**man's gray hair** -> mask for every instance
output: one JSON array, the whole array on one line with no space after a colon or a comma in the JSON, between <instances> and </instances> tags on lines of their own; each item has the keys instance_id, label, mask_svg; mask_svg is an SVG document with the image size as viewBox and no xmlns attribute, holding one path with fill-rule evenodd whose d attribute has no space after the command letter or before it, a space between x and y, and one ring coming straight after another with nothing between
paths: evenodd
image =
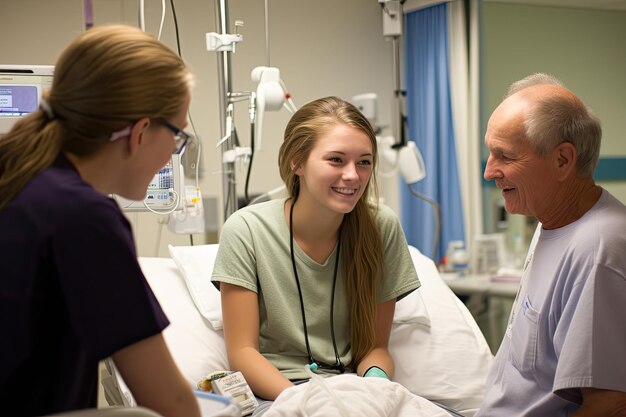
<instances>
[{"instance_id":1,"label":"man's gray hair","mask_svg":"<svg viewBox=\"0 0 626 417\"><path fill-rule=\"evenodd\" d=\"M582 177L591 177L596 167L599 155L602 131L600 121L591 110L577 97L572 92L572 96L565 94L555 94L536 100L526 115L524 122L526 138L540 156L545 157L552 150L561 143L568 142L573 144L577 152L577 174ZM510 96L532 86L541 85L554 85L566 88L558 78L551 75L542 73L536 73L514 83L509 87L506 98Z\"/></svg>"},{"instance_id":2,"label":"man's gray hair","mask_svg":"<svg viewBox=\"0 0 626 417\"><path fill-rule=\"evenodd\" d=\"M505 98L510 96L526 88L537 85L556 85L565 88L564 84L557 78L549 74L541 73L535 73L513 83L509 88L505 97Z\"/></svg>"}]
</instances>

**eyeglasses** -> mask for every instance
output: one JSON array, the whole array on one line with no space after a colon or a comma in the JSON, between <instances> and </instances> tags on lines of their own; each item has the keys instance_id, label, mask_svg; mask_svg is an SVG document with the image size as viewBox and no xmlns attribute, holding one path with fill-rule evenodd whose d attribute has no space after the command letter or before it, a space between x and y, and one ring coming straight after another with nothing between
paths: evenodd
<instances>
[{"instance_id":1,"label":"eyeglasses","mask_svg":"<svg viewBox=\"0 0 626 417\"><path fill-rule=\"evenodd\" d=\"M184 149L187 143L191 136L191 135L176 127L170 123L163 119L156 119L156 122L162 125L167 128L176 135L174 136L176 147L174 154L180 154Z\"/></svg>"}]
</instances>

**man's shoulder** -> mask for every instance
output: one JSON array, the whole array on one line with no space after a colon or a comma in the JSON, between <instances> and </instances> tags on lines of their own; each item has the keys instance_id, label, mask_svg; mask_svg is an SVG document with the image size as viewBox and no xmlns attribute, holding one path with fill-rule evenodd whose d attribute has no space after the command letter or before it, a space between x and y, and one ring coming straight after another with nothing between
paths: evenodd
<instances>
[{"instance_id":1,"label":"man's shoulder","mask_svg":"<svg viewBox=\"0 0 626 417\"><path fill-rule=\"evenodd\" d=\"M622 241L626 242L626 236L623 232L626 228L626 206L620 201L606 190L604 189L599 201L592 210L593 215L590 227L597 228L600 236L602 239L616 238Z\"/></svg>"},{"instance_id":2,"label":"man's shoulder","mask_svg":"<svg viewBox=\"0 0 626 417\"><path fill-rule=\"evenodd\" d=\"M603 189L600 199L601 204L599 208L613 212L619 217L621 216L624 221L626 221L626 205L611 193L605 189Z\"/></svg>"}]
</instances>

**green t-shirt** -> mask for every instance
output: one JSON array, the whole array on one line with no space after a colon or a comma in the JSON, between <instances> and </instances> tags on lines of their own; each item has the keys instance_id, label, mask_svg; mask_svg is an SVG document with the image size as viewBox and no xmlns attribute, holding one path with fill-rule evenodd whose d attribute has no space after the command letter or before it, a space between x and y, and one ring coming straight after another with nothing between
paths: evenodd
<instances>
[{"instance_id":1,"label":"green t-shirt","mask_svg":"<svg viewBox=\"0 0 626 417\"><path fill-rule=\"evenodd\" d=\"M300 302L290 254L290 234L284 212L285 198L243 208L232 214L224 223L211 281L228 283L246 288L258 294L260 323L259 340L259 351L289 379L304 379L308 377L303 367L309 362L305 341ZM294 241L294 251L305 310L309 343L314 359L331 364L336 362L330 327L330 305L337 246L322 265L310 258ZM420 286L402 229L395 213L387 206L379 206L377 219L384 245L384 265L386 279L377 294L377 302L382 303L395 298L400 299ZM339 265L335 290L334 329L338 353L343 364L348 364L352 361L349 345L350 324L344 280L341 265Z\"/></svg>"}]
</instances>

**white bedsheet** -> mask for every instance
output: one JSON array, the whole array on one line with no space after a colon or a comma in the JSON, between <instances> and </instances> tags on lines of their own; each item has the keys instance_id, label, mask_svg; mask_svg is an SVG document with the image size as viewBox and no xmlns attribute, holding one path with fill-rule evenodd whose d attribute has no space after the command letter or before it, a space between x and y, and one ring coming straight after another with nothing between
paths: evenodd
<instances>
[{"instance_id":1,"label":"white bedsheet","mask_svg":"<svg viewBox=\"0 0 626 417\"><path fill-rule=\"evenodd\" d=\"M310 382L287 389L278 397L270 409L265 413L263 417L326 417L330 416L345 417L450 417L447 413L429 401L412 393L402 385L382 378L362 378L352 374L335 376L327 378L314 378Z\"/></svg>"}]
</instances>

